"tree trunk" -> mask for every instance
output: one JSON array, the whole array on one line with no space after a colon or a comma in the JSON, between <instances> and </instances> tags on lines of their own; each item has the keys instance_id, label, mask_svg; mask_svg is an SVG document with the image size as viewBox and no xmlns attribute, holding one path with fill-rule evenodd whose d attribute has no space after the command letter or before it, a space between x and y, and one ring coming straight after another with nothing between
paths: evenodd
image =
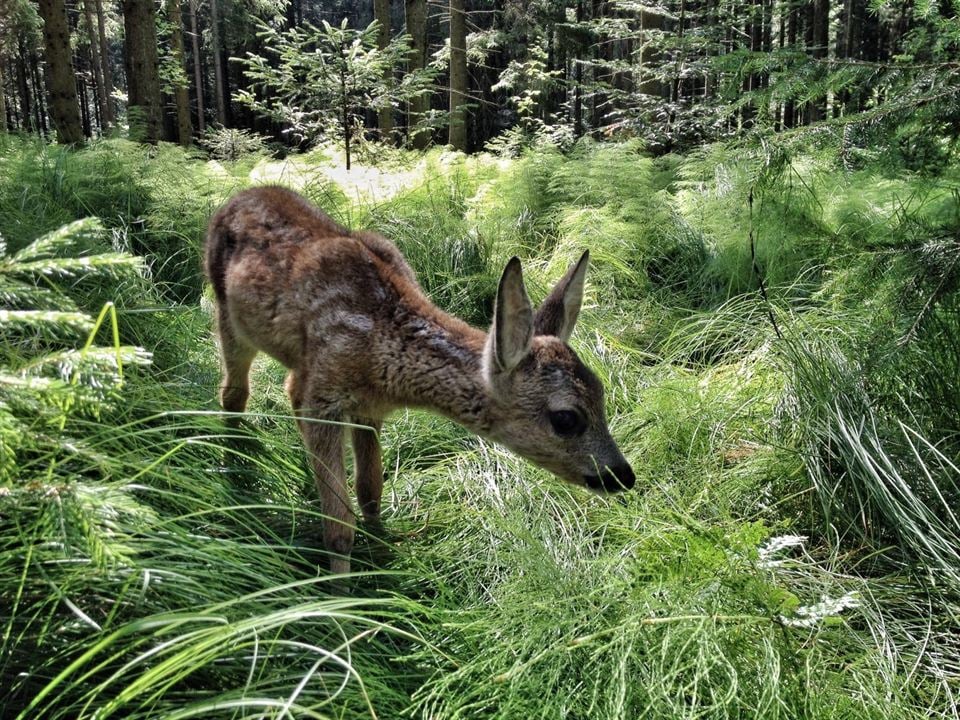
<instances>
[{"instance_id":1,"label":"tree trunk","mask_svg":"<svg viewBox=\"0 0 960 720\"><path fill-rule=\"evenodd\" d=\"M467 97L466 25L464 0L449 0L450 24L450 63L448 144L457 150L466 151L467 143L465 108Z\"/></svg>"},{"instance_id":2,"label":"tree trunk","mask_svg":"<svg viewBox=\"0 0 960 720\"><path fill-rule=\"evenodd\" d=\"M377 46L381 51L386 49L390 42L391 33L390 10L390 0L373 0L374 20L378 23ZM378 123L379 133L382 140L389 140L393 132L393 111L391 105L378 110ZM384 79L388 86L392 83L393 68L387 68L384 72Z\"/></svg>"},{"instance_id":3,"label":"tree trunk","mask_svg":"<svg viewBox=\"0 0 960 720\"><path fill-rule=\"evenodd\" d=\"M13 131L24 127L18 103L19 86L18 83L19 76L16 59L12 56L8 59L6 75L12 80L10 102L7 103L7 110L11 120L10 127Z\"/></svg>"},{"instance_id":4,"label":"tree trunk","mask_svg":"<svg viewBox=\"0 0 960 720\"><path fill-rule=\"evenodd\" d=\"M411 51L409 57L409 71L414 72L419 71L426 67L427 45L427 5L426 0L405 0L406 29L411 38ZM408 106L408 129L413 147L421 150L427 147L431 138L430 131L416 127L424 118L429 109L430 101L429 95L423 94L410 99Z\"/></svg>"},{"instance_id":5,"label":"tree trunk","mask_svg":"<svg viewBox=\"0 0 960 720\"><path fill-rule=\"evenodd\" d=\"M227 121L226 100L224 94L224 74L220 33L220 20L217 0L210 0L211 30L211 51L214 61L214 90L217 112L217 120L220 125L226 127Z\"/></svg>"},{"instance_id":6,"label":"tree trunk","mask_svg":"<svg viewBox=\"0 0 960 720\"><path fill-rule=\"evenodd\" d=\"M43 34L44 38L46 62L45 66L47 87L53 124L56 130L58 141L67 145L74 145L83 143L83 137L74 70L71 61L70 34L64 0L39 0L39 10L44 22Z\"/></svg>"},{"instance_id":7,"label":"tree trunk","mask_svg":"<svg viewBox=\"0 0 960 720\"><path fill-rule=\"evenodd\" d=\"M156 11L152 0L122 0L125 34L124 53L128 87L128 107L131 135L142 142L155 143L160 139L162 128L162 108L158 68L156 24Z\"/></svg>"},{"instance_id":8,"label":"tree trunk","mask_svg":"<svg viewBox=\"0 0 960 720\"><path fill-rule=\"evenodd\" d=\"M91 67L95 90L97 104L101 120L101 136L108 114L107 105L109 101L107 97L103 69L104 64L101 59L97 34L97 29L94 25L93 10L91 6L91 0L83 0L83 6L85 21L87 26L90 51Z\"/></svg>"},{"instance_id":9,"label":"tree trunk","mask_svg":"<svg viewBox=\"0 0 960 720\"><path fill-rule=\"evenodd\" d=\"M175 84L174 92L177 120L177 132L179 143L185 147L191 145L193 130L191 119L188 83L186 79L185 70L183 36L183 27L180 0L166 0L167 19L171 27L171 52L178 69L185 71L181 81Z\"/></svg>"},{"instance_id":10,"label":"tree trunk","mask_svg":"<svg viewBox=\"0 0 960 720\"><path fill-rule=\"evenodd\" d=\"M88 139L92 137L92 126L89 111L89 104L84 73L77 73L75 77L75 84L77 91L79 103L82 130L84 137ZM78 62L75 66L79 66Z\"/></svg>"},{"instance_id":11,"label":"tree trunk","mask_svg":"<svg viewBox=\"0 0 960 720\"><path fill-rule=\"evenodd\" d=\"M594 136L599 136L599 133L605 122L605 107L607 103L607 96L603 89L605 85L609 83L610 73L604 66L611 58L610 54L611 46L610 39L603 31L599 31L599 38L593 44L592 52L593 66L592 70L593 90L591 101L591 126ZM602 0L592 0L591 13L596 28L604 27L602 21L606 12L606 2ZM681 0L681 19L683 10L683 0Z\"/></svg>"},{"instance_id":12,"label":"tree trunk","mask_svg":"<svg viewBox=\"0 0 960 720\"><path fill-rule=\"evenodd\" d=\"M23 129L39 132L39 121L34 119L27 69L27 63L22 34L18 39L18 55L16 67L16 81L20 105L20 113L23 119Z\"/></svg>"},{"instance_id":13,"label":"tree trunk","mask_svg":"<svg viewBox=\"0 0 960 720\"><path fill-rule=\"evenodd\" d=\"M345 147L345 164L348 171L351 169L351 148L350 143L352 130L350 120L349 104L346 86L346 63L344 59L340 69L341 101L341 120L343 128ZM341 53L345 50L341 47Z\"/></svg>"},{"instance_id":14,"label":"tree trunk","mask_svg":"<svg viewBox=\"0 0 960 720\"><path fill-rule=\"evenodd\" d=\"M6 134L8 125L7 114L6 96L5 89L5 78L4 67L1 58L0 60L0 134Z\"/></svg>"},{"instance_id":15,"label":"tree trunk","mask_svg":"<svg viewBox=\"0 0 960 720\"><path fill-rule=\"evenodd\" d=\"M785 21L786 24L787 46L792 49L796 49L798 34L798 17L799 11L789 3L785 3L784 10L787 14ZM785 129L793 128L796 124L796 105L792 97L784 102L782 126Z\"/></svg>"},{"instance_id":16,"label":"tree trunk","mask_svg":"<svg viewBox=\"0 0 960 720\"><path fill-rule=\"evenodd\" d=\"M106 37L104 13L102 4L102 0L95 0L95 6L97 15L98 35L100 50L101 69L103 81L103 90L106 101L106 112L104 116L105 125L113 126L115 122L115 115L114 102L112 96L114 89L113 79L109 56L109 50Z\"/></svg>"},{"instance_id":17,"label":"tree trunk","mask_svg":"<svg viewBox=\"0 0 960 720\"><path fill-rule=\"evenodd\" d=\"M810 16L812 25L810 36L812 45L810 49L813 58L818 59L826 58L828 49L829 19L829 0L813 0L812 9ZM809 103L807 117L807 123L817 122L824 119L826 108L826 98L819 98Z\"/></svg>"},{"instance_id":18,"label":"tree trunk","mask_svg":"<svg viewBox=\"0 0 960 720\"><path fill-rule=\"evenodd\" d=\"M205 129L203 79L199 41L199 34L197 22L197 5L196 0L189 0L189 4L191 24L191 41L194 70L195 92L197 104L197 125L199 133L202 135Z\"/></svg>"},{"instance_id":19,"label":"tree trunk","mask_svg":"<svg viewBox=\"0 0 960 720\"><path fill-rule=\"evenodd\" d=\"M37 128L45 136L49 134L48 119L48 110L44 100L44 85L40 75L40 60L35 52L31 49L28 54L28 68L30 72L30 81L34 103L33 105Z\"/></svg>"},{"instance_id":20,"label":"tree trunk","mask_svg":"<svg viewBox=\"0 0 960 720\"><path fill-rule=\"evenodd\" d=\"M583 70L582 57L581 59L579 46L576 55L573 59L574 67L574 90L573 113L574 137L578 138L582 137L583 133L582 96ZM578 31L583 19L583 0L578 0L576 11L576 20L578 27Z\"/></svg>"},{"instance_id":21,"label":"tree trunk","mask_svg":"<svg viewBox=\"0 0 960 720\"><path fill-rule=\"evenodd\" d=\"M661 82L654 76L653 66L660 61L660 53L653 48L650 36L644 34L650 31L658 31L663 29L663 15L647 10L639 10L641 48L640 53L640 65L638 70L639 80L636 87L640 93L655 96L661 96L662 92Z\"/></svg>"}]
</instances>

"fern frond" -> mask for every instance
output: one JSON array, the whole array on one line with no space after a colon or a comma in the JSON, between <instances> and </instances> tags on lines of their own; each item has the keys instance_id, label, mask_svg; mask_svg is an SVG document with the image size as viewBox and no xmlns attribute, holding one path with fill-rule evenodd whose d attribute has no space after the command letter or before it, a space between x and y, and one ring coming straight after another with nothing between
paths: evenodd
<instances>
[{"instance_id":1,"label":"fern frond","mask_svg":"<svg viewBox=\"0 0 960 720\"><path fill-rule=\"evenodd\" d=\"M93 320L86 314L81 312L48 310L0 310L0 331L8 327L19 328L34 328L52 331L89 332L93 326Z\"/></svg>"},{"instance_id":2,"label":"fern frond","mask_svg":"<svg viewBox=\"0 0 960 720\"><path fill-rule=\"evenodd\" d=\"M18 275L39 275L58 278L85 276L104 276L115 278L139 273L145 267L142 258L122 253L102 253L95 255L65 258L45 258L27 262L18 263L7 268L8 273Z\"/></svg>"},{"instance_id":3,"label":"fern frond","mask_svg":"<svg viewBox=\"0 0 960 720\"><path fill-rule=\"evenodd\" d=\"M150 352L135 346L121 346L117 348L111 347L92 347L85 350L72 349L51 353L34 359L27 365L20 368L21 374L32 376L48 376L53 373L62 380L92 388L103 388L109 385L118 385L120 379L118 362L125 366L131 365L142 366L150 364L152 356Z\"/></svg>"},{"instance_id":4,"label":"fern frond","mask_svg":"<svg viewBox=\"0 0 960 720\"><path fill-rule=\"evenodd\" d=\"M10 310L44 309L49 310L78 312L78 308L72 299L61 293L49 288L22 281L0 273L0 305Z\"/></svg>"},{"instance_id":5,"label":"fern frond","mask_svg":"<svg viewBox=\"0 0 960 720\"><path fill-rule=\"evenodd\" d=\"M27 263L58 256L69 250L74 250L78 247L87 248L95 246L102 238L105 231L99 218L85 218L65 225L60 228L40 237L13 255L11 259L13 264Z\"/></svg>"}]
</instances>

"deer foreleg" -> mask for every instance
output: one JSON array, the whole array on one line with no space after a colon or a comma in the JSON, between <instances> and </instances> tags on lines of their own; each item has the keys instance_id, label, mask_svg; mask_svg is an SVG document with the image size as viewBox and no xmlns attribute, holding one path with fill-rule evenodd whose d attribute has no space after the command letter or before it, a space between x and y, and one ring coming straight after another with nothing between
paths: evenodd
<instances>
[{"instance_id":1,"label":"deer foreleg","mask_svg":"<svg viewBox=\"0 0 960 720\"><path fill-rule=\"evenodd\" d=\"M353 427L351 431L356 473L356 490L359 504L365 521L376 528L380 520L380 508L383 485L383 472L380 447L378 436L382 421L362 418L357 418L356 423L369 426L373 429Z\"/></svg>"},{"instance_id":2,"label":"deer foreleg","mask_svg":"<svg viewBox=\"0 0 960 720\"><path fill-rule=\"evenodd\" d=\"M331 421L325 421L327 413L297 408L298 420L306 448L309 454L320 496L323 515L323 534L325 548L331 553L330 568L332 573L346 573L350 571L350 557L354 540L354 515L347 486L343 458L343 426Z\"/></svg>"}]
</instances>

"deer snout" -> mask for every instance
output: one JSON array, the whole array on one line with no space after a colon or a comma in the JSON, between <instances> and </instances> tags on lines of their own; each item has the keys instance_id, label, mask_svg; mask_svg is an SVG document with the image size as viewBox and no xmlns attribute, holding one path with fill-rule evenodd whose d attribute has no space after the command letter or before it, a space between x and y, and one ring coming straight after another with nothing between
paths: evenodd
<instances>
[{"instance_id":1,"label":"deer snout","mask_svg":"<svg viewBox=\"0 0 960 720\"><path fill-rule=\"evenodd\" d=\"M604 467L599 475L584 475L584 484L591 489L609 492L615 492L632 489L635 484L635 475L632 469L627 463L620 465Z\"/></svg>"}]
</instances>

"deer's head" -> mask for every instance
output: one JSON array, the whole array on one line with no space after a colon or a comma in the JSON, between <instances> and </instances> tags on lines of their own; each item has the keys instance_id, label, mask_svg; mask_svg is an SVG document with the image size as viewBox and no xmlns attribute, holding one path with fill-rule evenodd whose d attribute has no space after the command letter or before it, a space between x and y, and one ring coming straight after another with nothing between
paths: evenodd
<instances>
[{"instance_id":1,"label":"deer's head","mask_svg":"<svg viewBox=\"0 0 960 720\"><path fill-rule=\"evenodd\" d=\"M600 491L612 492L632 488L636 477L609 432L605 416L603 387L594 373L586 367L567 343L573 331L581 306L589 253L585 252L579 261L571 267L535 313L524 286L520 261L515 257L508 262L499 284L492 324L485 349L484 366L485 379L492 395L496 420L490 434L493 438L527 459L572 483Z\"/></svg>"}]
</instances>

